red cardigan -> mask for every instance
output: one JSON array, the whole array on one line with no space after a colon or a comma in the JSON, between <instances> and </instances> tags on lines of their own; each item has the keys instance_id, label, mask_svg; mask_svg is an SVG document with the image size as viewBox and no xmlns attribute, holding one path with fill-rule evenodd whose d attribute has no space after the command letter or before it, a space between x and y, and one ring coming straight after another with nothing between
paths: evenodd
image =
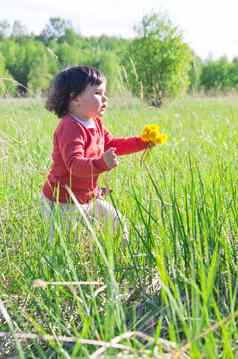
<instances>
[{"instance_id":1,"label":"red cardigan","mask_svg":"<svg viewBox=\"0 0 238 359\"><path fill-rule=\"evenodd\" d=\"M69 115L64 115L54 133L52 163L48 178L43 187L43 193L48 199L53 201L57 199L60 203L65 203L71 201L64 185L68 185L80 203L86 203L96 196L98 192L97 181L100 174L108 170L107 166L103 158L103 153L111 147L115 147L117 155L125 155L145 149L147 147L147 143L143 141L139 137L113 138L111 134L103 126L100 118L96 118L95 123L95 128L86 128L79 122Z\"/></svg>"}]
</instances>

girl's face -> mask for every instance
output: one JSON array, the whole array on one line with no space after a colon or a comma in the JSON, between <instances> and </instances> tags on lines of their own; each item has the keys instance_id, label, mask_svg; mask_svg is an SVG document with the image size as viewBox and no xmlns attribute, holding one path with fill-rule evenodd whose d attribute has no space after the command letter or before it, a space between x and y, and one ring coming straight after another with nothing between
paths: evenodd
<instances>
[{"instance_id":1,"label":"girl's face","mask_svg":"<svg viewBox=\"0 0 238 359\"><path fill-rule=\"evenodd\" d=\"M102 116L106 109L107 104L106 89L106 85L104 81L101 85L87 85L86 89L79 95L74 98L71 102L69 108L69 112L83 119L94 119L98 116Z\"/></svg>"}]
</instances>

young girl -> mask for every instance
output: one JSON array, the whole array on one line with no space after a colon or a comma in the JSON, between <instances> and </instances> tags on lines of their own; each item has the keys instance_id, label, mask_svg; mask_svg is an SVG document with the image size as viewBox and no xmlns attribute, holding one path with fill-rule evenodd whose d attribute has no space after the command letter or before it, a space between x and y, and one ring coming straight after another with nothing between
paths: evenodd
<instances>
[{"instance_id":1,"label":"young girl","mask_svg":"<svg viewBox=\"0 0 238 359\"><path fill-rule=\"evenodd\" d=\"M46 106L48 110L55 113L59 118L59 123L54 133L52 163L49 174L42 191L42 202L45 215L49 217L57 203L64 218L77 207L72 201L68 188L70 188L80 205L86 216L103 224L112 221L112 228L115 232L122 222L120 213L109 203L105 201L97 184L99 175L114 168L118 163L117 156L130 154L144 149L149 145L138 136L122 138L114 138L110 132L103 126L102 117L107 107L106 84L105 78L97 69L86 66L75 66L60 72L53 81L49 94ZM124 238L128 241L128 231L124 223ZM78 212L79 220L81 214Z\"/></svg>"}]
</instances>

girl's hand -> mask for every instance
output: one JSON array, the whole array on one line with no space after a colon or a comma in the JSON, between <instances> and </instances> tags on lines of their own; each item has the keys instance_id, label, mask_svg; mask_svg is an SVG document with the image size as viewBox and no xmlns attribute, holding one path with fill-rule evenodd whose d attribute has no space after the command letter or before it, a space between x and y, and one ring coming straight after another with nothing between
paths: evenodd
<instances>
[{"instance_id":1,"label":"girl's hand","mask_svg":"<svg viewBox=\"0 0 238 359\"><path fill-rule=\"evenodd\" d=\"M109 148L105 153L104 151L103 158L104 160L109 169L111 169L117 166L118 165L118 161L117 156L115 152L116 149L114 148Z\"/></svg>"}]
</instances>

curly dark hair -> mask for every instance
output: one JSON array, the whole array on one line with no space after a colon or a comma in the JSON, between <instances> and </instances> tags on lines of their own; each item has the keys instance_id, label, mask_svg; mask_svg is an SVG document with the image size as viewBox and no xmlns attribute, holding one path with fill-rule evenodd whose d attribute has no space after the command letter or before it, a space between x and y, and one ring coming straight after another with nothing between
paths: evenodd
<instances>
[{"instance_id":1,"label":"curly dark hair","mask_svg":"<svg viewBox=\"0 0 238 359\"><path fill-rule=\"evenodd\" d=\"M70 101L84 91L88 84L95 85L100 85L106 80L103 74L95 68L87 66L73 66L62 71L57 74L53 80L50 87L48 97L46 103L46 108L51 112L55 113L59 117L61 117L67 113Z\"/></svg>"}]
</instances>

